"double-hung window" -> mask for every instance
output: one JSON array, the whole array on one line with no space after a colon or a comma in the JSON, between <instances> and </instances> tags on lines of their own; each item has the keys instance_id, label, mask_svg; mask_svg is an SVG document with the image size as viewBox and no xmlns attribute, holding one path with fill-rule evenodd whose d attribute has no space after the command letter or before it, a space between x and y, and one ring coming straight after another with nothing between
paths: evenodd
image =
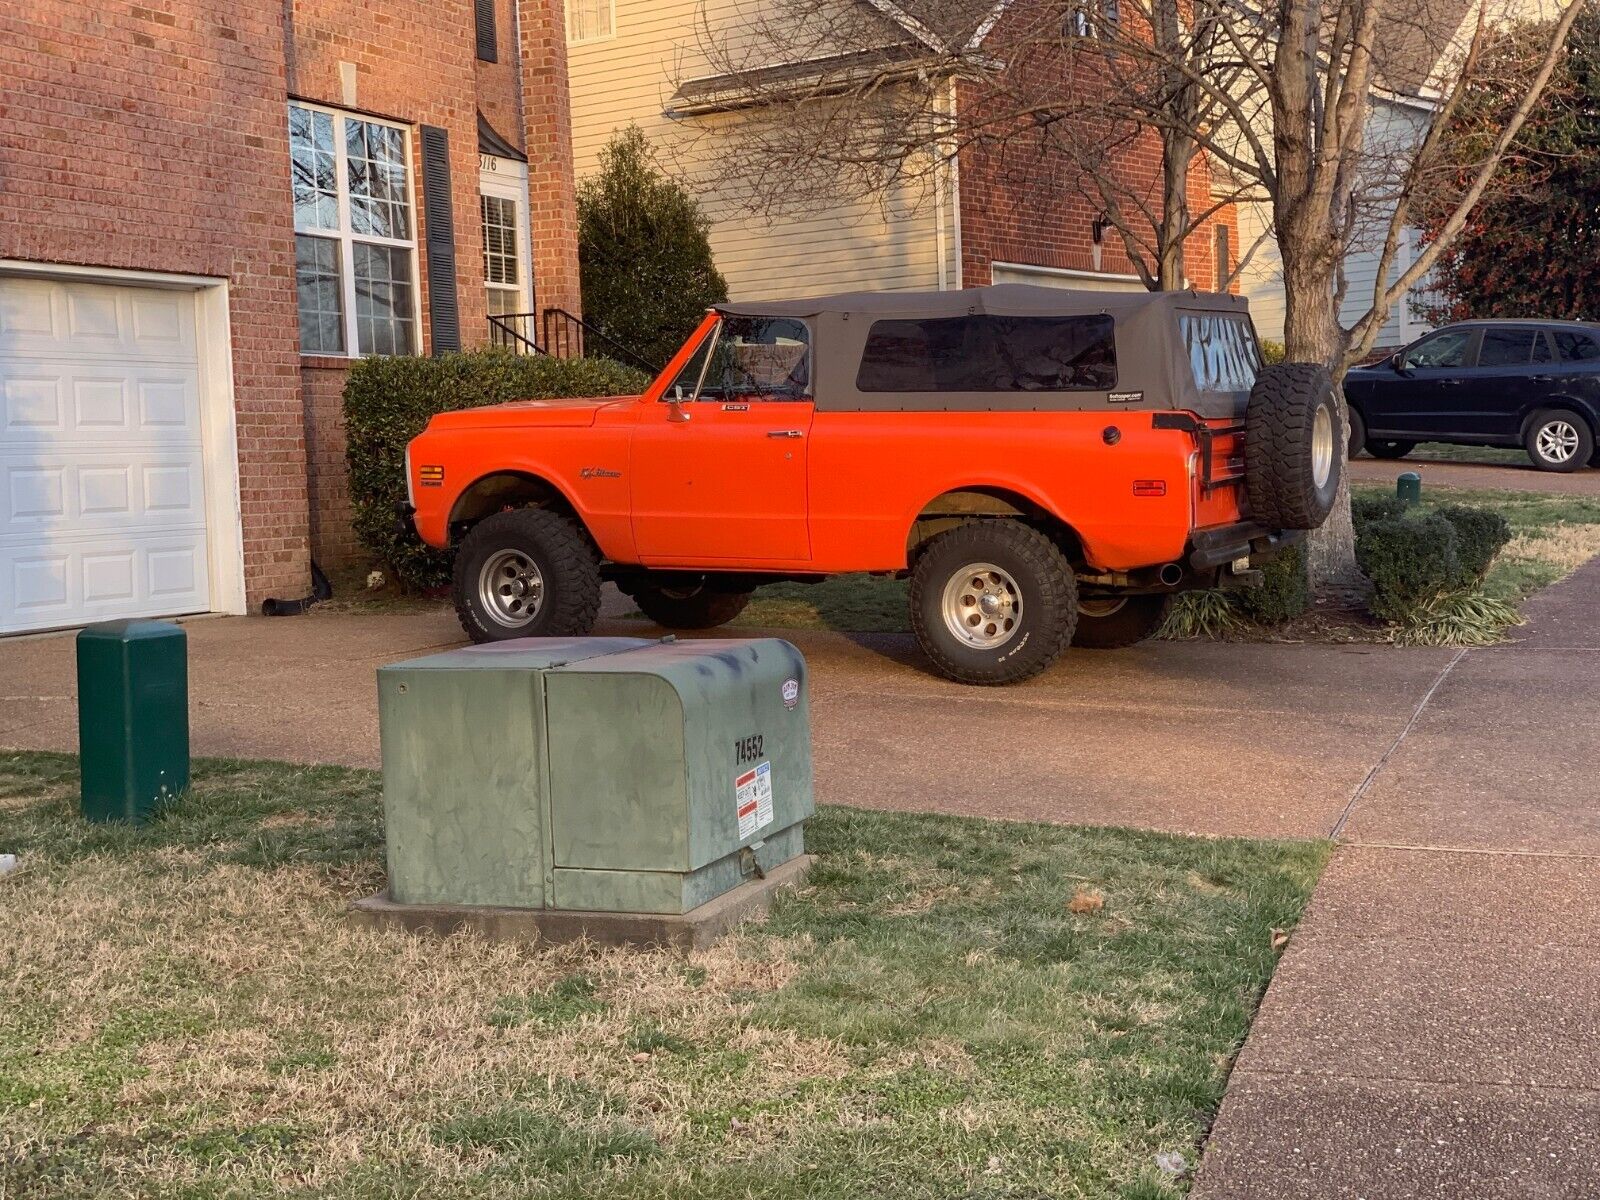
<instances>
[{"instance_id":1,"label":"double-hung window","mask_svg":"<svg viewBox=\"0 0 1600 1200\"><path fill-rule=\"evenodd\" d=\"M296 239L296 272L302 354L337 355L402 354L416 353L418 320L415 261L415 225L412 209L408 135L404 127L296 102L288 107Z\"/></svg>"}]
</instances>

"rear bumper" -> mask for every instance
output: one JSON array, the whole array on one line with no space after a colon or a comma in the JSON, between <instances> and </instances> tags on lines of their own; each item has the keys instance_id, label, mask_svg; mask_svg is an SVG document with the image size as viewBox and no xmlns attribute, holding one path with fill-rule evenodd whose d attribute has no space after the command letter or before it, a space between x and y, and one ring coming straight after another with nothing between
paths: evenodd
<instances>
[{"instance_id":1,"label":"rear bumper","mask_svg":"<svg viewBox=\"0 0 1600 1200\"><path fill-rule=\"evenodd\" d=\"M1254 522L1240 522L1195 531L1191 538L1188 565L1193 572L1209 571L1240 558L1256 556L1270 556L1303 540L1306 534L1302 531L1273 530Z\"/></svg>"}]
</instances>

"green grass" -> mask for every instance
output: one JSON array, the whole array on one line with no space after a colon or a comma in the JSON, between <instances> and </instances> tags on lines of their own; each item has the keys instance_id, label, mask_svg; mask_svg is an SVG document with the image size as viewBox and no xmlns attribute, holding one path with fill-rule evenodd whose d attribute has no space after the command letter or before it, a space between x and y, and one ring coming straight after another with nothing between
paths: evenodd
<instances>
[{"instance_id":1,"label":"green grass","mask_svg":"<svg viewBox=\"0 0 1600 1200\"><path fill-rule=\"evenodd\" d=\"M1408 462L1444 461L1477 464L1522 466L1530 470L1535 469L1525 451L1519 448L1513 448L1429 442L1420 443L1405 459L1377 461L1391 461L1397 471L1405 470Z\"/></svg>"},{"instance_id":2,"label":"green grass","mask_svg":"<svg viewBox=\"0 0 1600 1200\"><path fill-rule=\"evenodd\" d=\"M22 854L22 869L1 880L0 1005L0 1195L218 1197L222 1196L747 1198L1178 1196L1187 1185L1160 1172L1154 1156L1178 1150L1192 1163L1221 1096L1229 1066L1274 966L1273 930L1294 926L1328 851L1323 843L1271 843L824 808L808 834L821 859L808 887L779 901L769 919L695 955L414 938L350 926L345 904L382 884L380 785L372 772L256 763L198 761L194 787L149 828L87 827L74 816L75 761L62 755L0 755L0 847ZM1105 908L1077 914L1066 907L1079 888L1099 891Z\"/></svg>"}]
</instances>

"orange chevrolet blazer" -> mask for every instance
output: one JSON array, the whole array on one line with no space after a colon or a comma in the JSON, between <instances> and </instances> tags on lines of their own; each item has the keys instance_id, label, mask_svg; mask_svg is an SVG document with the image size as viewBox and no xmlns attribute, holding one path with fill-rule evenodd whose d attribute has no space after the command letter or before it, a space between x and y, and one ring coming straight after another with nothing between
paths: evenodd
<instances>
[{"instance_id":1,"label":"orange chevrolet blazer","mask_svg":"<svg viewBox=\"0 0 1600 1200\"><path fill-rule=\"evenodd\" d=\"M665 627L703 630L733 619L761 583L863 571L910 577L911 623L931 662L948 677L977 685L1015 682L1047 668L1067 646L1125 647L1155 632L1174 592L1252 583L1265 559L1325 519L1340 481L1342 440L1335 393L1324 369L1306 363L1264 367L1243 299L1201 292L1114 294L1008 285L954 292L839 295L799 301L727 304L715 308L640 397L520 402L437 415L407 450L409 501L419 536L432 547L456 549L454 595L462 625L474 640L588 634L596 618L602 581L611 580Z\"/></svg>"}]
</instances>

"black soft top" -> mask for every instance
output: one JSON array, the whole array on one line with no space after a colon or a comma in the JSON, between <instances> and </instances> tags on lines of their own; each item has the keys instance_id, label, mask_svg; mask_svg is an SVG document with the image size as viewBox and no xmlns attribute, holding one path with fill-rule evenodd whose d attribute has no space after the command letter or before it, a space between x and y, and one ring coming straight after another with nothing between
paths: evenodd
<instances>
[{"instance_id":1,"label":"black soft top","mask_svg":"<svg viewBox=\"0 0 1600 1200\"><path fill-rule=\"evenodd\" d=\"M805 319L813 337L813 389L818 410L1021 410L1123 408L1186 409L1199 412L1240 407L1245 397L1198 392L1190 365L1190 349L1180 331L1179 314L1248 319L1248 305L1241 296L1199 292L1107 292L1008 284L943 292L857 292L790 300L730 302L716 306L716 311L731 316ZM1108 315L1113 319L1117 361L1116 387L1105 391L941 392L917 393L860 392L855 384L870 327L878 319L912 320L977 314L1024 317Z\"/></svg>"}]
</instances>

